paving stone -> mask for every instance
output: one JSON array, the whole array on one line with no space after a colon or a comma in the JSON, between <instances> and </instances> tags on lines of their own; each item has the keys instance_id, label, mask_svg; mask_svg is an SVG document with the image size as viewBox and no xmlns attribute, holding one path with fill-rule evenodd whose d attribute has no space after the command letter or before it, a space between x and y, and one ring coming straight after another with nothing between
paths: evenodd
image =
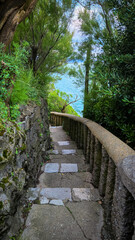
<instances>
[{"instance_id":1,"label":"paving stone","mask_svg":"<svg viewBox=\"0 0 135 240\"><path fill-rule=\"evenodd\" d=\"M91 200L90 192L90 188L73 188L72 193L73 199L74 201L78 201L87 200L87 201Z\"/></svg>"},{"instance_id":2,"label":"paving stone","mask_svg":"<svg viewBox=\"0 0 135 240\"><path fill-rule=\"evenodd\" d=\"M75 163L76 165L76 161L77 163L79 173L80 172L90 172L90 165L83 162L84 161L80 159L80 161L78 158L78 162L76 160L76 158L71 158L72 157L69 155L67 156L70 156L70 158L68 161L66 158L59 158L59 159L57 158L49 160L50 163L60 163L58 164L63 163ZM65 157L66 155L61 155ZM44 167L42 168L43 170L44 172ZM74 155L71 156L74 157L76 155L72 156Z\"/></svg>"},{"instance_id":3,"label":"paving stone","mask_svg":"<svg viewBox=\"0 0 135 240\"><path fill-rule=\"evenodd\" d=\"M52 205L60 206L64 206L64 204L62 200L57 200L53 199L55 200L51 200L49 204Z\"/></svg>"},{"instance_id":4,"label":"paving stone","mask_svg":"<svg viewBox=\"0 0 135 240\"><path fill-rule=\"evenodd\" d=\"M45 205L33 205L26 222L26 227L20 239L23 240L86 240L86 239L84 235L76 221L72 216L70 212L68 211L66 207L61 206Z\"/></svg>"},{"instance_id":5,"label":"paving stone","mask_svg":"<svg viewBox=\"0 0 135 240\"><path fill-rule=\"evenodd\" d=\"M82 200L91 201L96 201L100 200L100 196L98 190L93 187L92 186L91 184L91 188L73 188L72 191L72 197L73 201L84 201Z\"/></svg>"},{"instance_id":6,"label":"paving stone","mask_svg":"<svg viewBox=\"0 0 135 240\"><path fill-rule=\"evenodd\" d=\"M49 202L49 201L46 197L42 196L38 199L40 200L40 204L48 204Z\"/></svg>"},{"instance_id":7,"label":"paving stone","mask_svg":"<svg viewBox=\"0 0 135 240\"><path fill-rule=\"evenodd\" d=\"M69 188L43 188L40 193L41 196L45 196L46 198L51 199L70 200L70 201L72 200L71 197L71 189Z\"/></svg>"},{"instance_id":8,"label":"paving stone","mask_svg":"<svg viewBox=\"0 0 135 240\"><path fill-rule=\"evenodd\" d=\"M62 129L62 126L52 126L51 125L50 130L55 129L60 129L58 128Z\"/></svg>"},{"instance_id":9,"label":"paving stone","mask_svg":"<svg viewBox=\"0 0 135 240\"><path fill-rule=\"evenodd\" d=\"M74 149L63 149L62 152L63 155L67 154L65 155L71 154L75 154L76 152L76 150Z\"/></svg>"},{"instance_id":10,"label":"paving stone","mask_svg":"<svg viewBox=\"0 0 135 240\"><path fill-rule=\"evenodd\" d=\"M58 150L54 150L53 149L52 154L58 154L59 153Z\"/></svg>"},{"instance_id":11,"label":"paving stone","mask_svg":"<svg viewBox=\"0 0 135 240\"><path fill-rule=\"evenodd\" d=\"M45 165L45 169L44 172L48 173L52 173L59 172L59 164L57 163L48 163Z\"/></svg>"},{"instance_id":12,"label":"paving stone","mask_svg":"<svg viewBox=\"0 0 135 240\"><path fill-rule=\"evenodd\" d=\"M66 203L66 206L72 214L74 218L80 227L85 236L85 240L87 239L90 240L101 240L101 229L103 225L103 209L100 204L96 203L98 202L83 201L81 202L72 202Z\"/></svg>"},{"instance_id":13,"label":"paving stone","mask_svg":"<svg viewBox=\"0 0 135 240\"><path fill-rule=\"evenodd\" d=\"M62 173L67 172L67 173L70 172L78 172L78 168L77 164L72 164L68 163L64 164L66 163L62 163L60 168L60 172L64 172Z\"/></svg>"},{"instance_id":14,"label":"paving stone","mask_svg":"<svg viewBox=\"0 0 135 240\"><path fill-rule=\"evenodd\" d=\"M36 187L37 188L29 188L27 194L27 196L29 201L33 201L37 199L39 195L40 188Z\"/></svg>"},{"instance_id":15,"label":"paving stone","mask_svg":"<svg viewBox=\"0 0 135 240\"><path fill-rule=\"evenodd\" d=\"M65 146L70 144L70 142L68 141L58 141L58 145L61 146Z\"/></svg>"},{"instance_id":16,"label":"paving stone","mask_svg":"<svg viewBox=\"0 0 135 240\"><path fill-rule=\"evenodd\" d=\"M73 141L59 141L57 142L52 142L53 148L54 149L59 150L60 151L64 149L62 148L67 149L77 149L77 146L75 142Z\"/></svg>"}]
</instances>

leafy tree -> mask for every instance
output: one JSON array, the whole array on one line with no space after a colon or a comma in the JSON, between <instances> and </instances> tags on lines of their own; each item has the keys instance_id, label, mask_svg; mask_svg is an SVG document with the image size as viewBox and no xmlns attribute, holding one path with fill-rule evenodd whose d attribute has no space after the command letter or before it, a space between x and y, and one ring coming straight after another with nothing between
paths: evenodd
<instances>
[{"instance_id":1,"label":"leafy tree","mask_svg":"<svg viewBox=\"0 0 135 240\"><path fill-rule=\"evenodd\" d=\"M55 89L54 85L52 85L48 96L48 106L50 111L52 111L63 112L64 110L64 113L72 114L78 116L79 116L75 110L69 105L72 104L72 103L77 101L77 98L76 100L72 100L73 97L70 93L69 95L64 92Z\"/></svg>"},{"instance_id":2,"label":"leafy tree","mask_svg":"<svg viewBox=\"0 0 135 240\"><path fill-rule=\"evenodd\" d=\"M134 25L135 27L134 16L135 13L134 8L135 6L133 1L107 1L108 7L108 11L110 11L114 18L114 24L112 30L112 34L106 34L108 31L105 24L105 29L103 29L100 36L100 40L102 43L102 52L99 53L95 62L94 63L91 79L96 80L97 89L92 88L87 99L87 106L85 111L84 116L92 119L98 122L104 126L123 140L130 144L134 147L135 139L135 126L134 122L135 112L135 92L134 81L135 70L134 66L135 62L134 53L134 31ZM96 98L92 96L95 94Z\"/></svg>"},{"instance_id":3,"label":"leafy tree","mask_svg":"<svg viewBox=\"0 0 135 240\"><path fill-rule=\"evenodd\" d=\"M81 82L84 88L84 110L85 108L85 103L89 92L90 78L90 72L92 68L93 62L93 56L92 52L94 44L96 44L99 34L99 25L96 19L96 18L95 14L91 13L89 8L89 10L85 9L85 10L79 13L79 20L81 21L81 25L80 30L82 32L83 38L78 48L78 53L77 58L83 61L83 66L81 65L80 64L76 70L76 67L72 68L69 72L69 75L75 76L79 79L76 81L78 86Z\"/></svg>"},{"instance_id":4,"label":"leafy tree","mask_svg":"<svg viewBox=\"0 0 135 240\"><path fill-rule=\"evenodd\" d=\"M32 13L23 23L19 25L15 36L14 41L21 41L25 39L26 41L30 42L30 54L31 52L30 61L32 68L33 66L33 71L35 75L40 71L45 73L45 75L59 71L63 63L66 63L67 59L71 57L72 51L72 44L71 46L72 35L68 32L67 27L67 19L66 14L62 7L57 1L52 1L40 0L37 5L35 9Z\"/></svg>"}]
</instances>

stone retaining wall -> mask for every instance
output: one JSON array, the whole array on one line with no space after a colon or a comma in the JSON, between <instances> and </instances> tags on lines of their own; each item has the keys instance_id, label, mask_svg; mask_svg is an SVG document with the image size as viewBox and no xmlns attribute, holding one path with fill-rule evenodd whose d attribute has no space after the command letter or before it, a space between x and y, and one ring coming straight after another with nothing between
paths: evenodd
<instances>
[{"instance_id":1,"label":"stone retaining wall","mask_svg":"<svg viewBox=\"0 0 135 240\"><path fill-rule=\"evenodd\" d=\"M106 240L133 240L134 228L133 224L135 219L135 151L132 149L119 139L108 131L96 123L87 119L78 117L72 115L53 112L51 114L51 124L56 126L63 125L63 128L68 132L70 136L77 144L78 148L82 148L87 162L90 163L90 170L92 174L92 181L94 186L99 189L99 193L103 199L104 215L104 226L102 230L102 238Z\"/></svg>"},{"instance_id":2,"label":"stone retaining wall","mask_svg":"<svg viewBox=\"0 0 135 240\"><path fill-rule=\"evenodd\" d=\"M26 191L29 186L35 186L40 172L41 166L44 161L46 156L46 152L50 144L48 116L47 105L43 99L41 106L31 105L21 107L21 120L20 129L14 123L10 123L5 131L1 133L0 140L0 239L8 239L12 236L18 233L19 229L24 223L24 217L22 212L25 202L24 198L25 198Z\"/></svg>"}]
</instances>

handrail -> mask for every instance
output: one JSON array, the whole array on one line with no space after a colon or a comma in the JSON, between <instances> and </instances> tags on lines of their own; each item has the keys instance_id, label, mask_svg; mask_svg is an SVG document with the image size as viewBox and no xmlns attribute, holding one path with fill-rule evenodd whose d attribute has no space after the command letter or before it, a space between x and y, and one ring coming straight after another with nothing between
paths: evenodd
<instances>
[{"instance_id":1,"label":"handrail","mask_svg":"<svg viewBox=\"0 0 135 240\"><path fill-rule=\"evenodd\" d=\"M117 137L107 130L95 122L92 121L88 119L72 115L68 114L61 113L55 112L51 112L51 114L53 114L57 116L61 116L69 118L75 121L81 122L82 123L88 127L88 128L92 133L101 143L107 151L109 155L114 161L116 165L119 165L123 159L129 156L135 156L135 151L125 143L122 141Z\"/></svg>"},{"instance_id":2,"label":"handrail","mask_svg":"<svg viewBox=\"0 0 135 240\"><path fill-rule=\"evenodd\" d=\"M71 138L77 142L78 147L82 148L87 162L90 163L90 171L92 174L92 181L93 185L99 189L99 193L103 198L106 206L104 210L107 217L105 221L106 226L111 221L111 227L112 231L116 237L115 239L124 239L122 240L132 239L133 231L134 212L135 186L135 151L125 143L97 123L85 118L79 117L73 115L55 112L51 112L51 124L56 126L63 125L63 127L69 134Z\"/></svg>"}]
</instances>

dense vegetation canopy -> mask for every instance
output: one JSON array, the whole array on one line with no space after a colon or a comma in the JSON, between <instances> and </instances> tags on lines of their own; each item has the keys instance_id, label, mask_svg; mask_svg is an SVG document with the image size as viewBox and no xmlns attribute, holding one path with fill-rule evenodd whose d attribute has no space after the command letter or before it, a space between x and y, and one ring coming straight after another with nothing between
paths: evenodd
<instances>
[{"instance_id":1,"label":"dense vegetation canopy","mask_svg":"<svg viewBox=\"0 0 135 240\"><path fill-rule=\"evenodd\" d=\"M135 146L135 53L135 2L132 0L128 1L124 0L108 0L104 1L96 0L69 0L65 1L55 0L39 0L34 10L18 27L13 40L5 52L3 50L4 46L0 44L0 116L1 122L0 126L8 121L17 121L19 118L19 108L21 104L27 104L33 100L40 105L40 98L47 98L50 111L54 111L67 112L73 114L77 114L70 105L75 99L75 96L71 96L65 93L55 89L54 84L60 75L67 73L75 79L76 86L82 86L84 93L84 107L83 116L97 122L103 126L133 147ZM78 27L78 41L73 40L75 35L70 31L72 20L75 14L77 19ZM72 68L67 65L72 60Z\"/></svg>"}]
</instances>

